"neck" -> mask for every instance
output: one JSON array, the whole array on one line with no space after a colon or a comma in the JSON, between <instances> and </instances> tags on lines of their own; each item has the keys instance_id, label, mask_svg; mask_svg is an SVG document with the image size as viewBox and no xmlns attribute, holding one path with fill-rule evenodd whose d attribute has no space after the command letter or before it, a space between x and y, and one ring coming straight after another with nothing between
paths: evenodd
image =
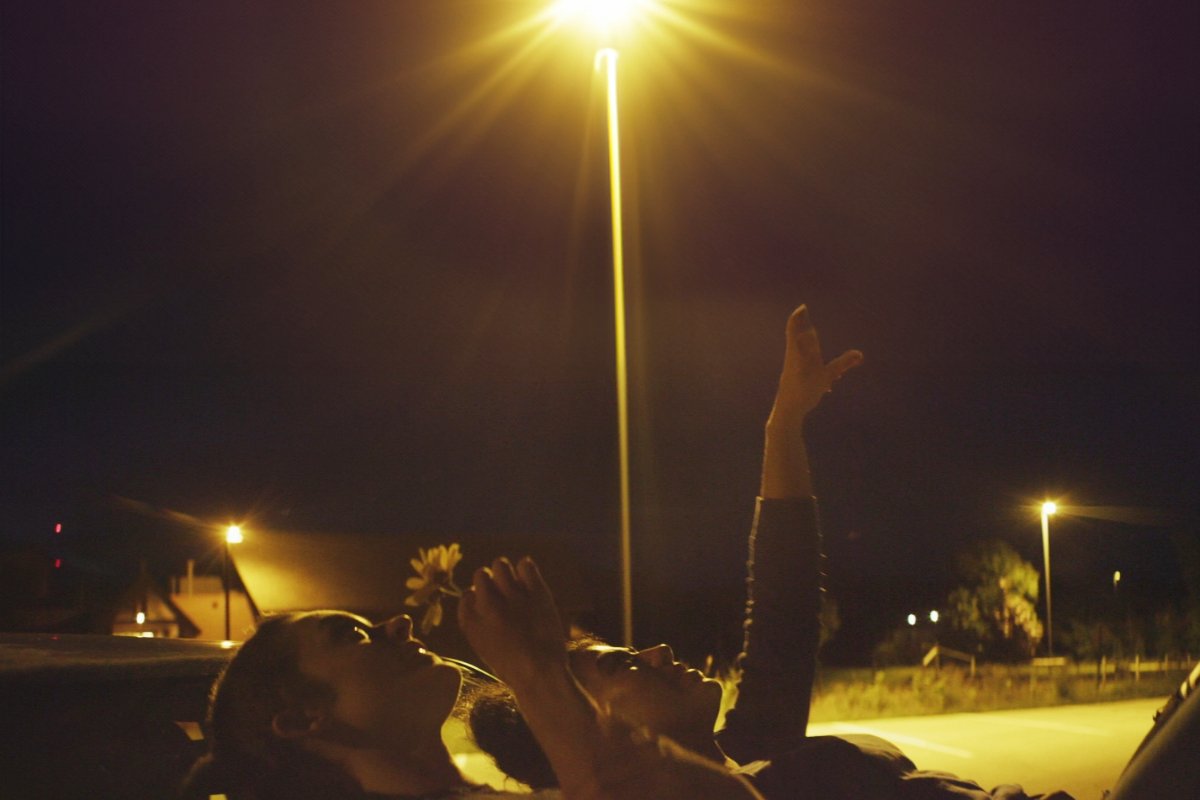
<instances>
[{"instance_id":1,"label":"neck","mask_svg":"<svg viewBox=\"0 0 1200 800\"><path fill-rule=\"evenodd\" d=\"M719 764L725 764L728 759L716 742L710 729L703 726L688 725L686 734L682 731L663 731L667 737L683 747L707 759L714 761Z\"/></svg>"},{"instance_id":2,"label":"neck","mask_svg":"<svg viewBox=\"0 0 1200 800\"><path fill-rule=\"evenodd\" d=\"M692 750L696 753L719 764L727 764L728 758L715 741L711 734L699 738L694 742L691 741L679 743Z\"/></svg>"},{"instance_id":3,"label":"neck","mask_svg":"<svg viewBox=\"0 0 1200 800\"><path fill-rule=\"evenodd\" d=\"M339 764L361 785L364 791L381 794L419 796L469 785L455 764L440 736L416 747L409 747L401 751L386 748L350 747L325 741L310 742L310 749L315 753Z\"/></svg>"}]
</instances>

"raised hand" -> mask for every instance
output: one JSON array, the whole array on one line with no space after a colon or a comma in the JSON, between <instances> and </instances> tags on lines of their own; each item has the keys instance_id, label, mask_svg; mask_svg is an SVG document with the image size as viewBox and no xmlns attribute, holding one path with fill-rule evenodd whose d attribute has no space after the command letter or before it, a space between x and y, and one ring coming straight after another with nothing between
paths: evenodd
<instances>
[{"instance_id":1,"label":"raised hand","mask_svg":"<svg viewBox=\"0 0 1200 800\"><path fill-rule=\"evenodd\" d=\"M782 371L774 403L766 425L766 438L760 494L763 498L774 499L807 497L814 494L803 435L803 427L807 416L845 373L862 363L863 355L859 350L849 350L827 363L823 359L817 333L809 319L806 306L802 305L790 315L786 329L786 347Z\"/></svg>"},{"instance_id":2,"label":"raised hand","mask_svg":"<svg viewBox=\"0 0 1200 800\"><path fill-rule=\"evenodd\" d=\"M864 354L857 350L848 350L829 362L824 362L817 333L810 321L806 305L802 305L790 315L786 329L786 346L783 367L769 423L794 418L801 420L818 405L821 399L845 373L862 363Z\"/></svg>"},{"instance_id":3,"label":"raised hand","mask_svg":"<svg viewBox=\"0 0 1200 800\"><path fill-rule=\"evenodd\" d=\"M564 631L553 597L533 560L526 556L514 566L507 558L496 559L491 566L476 570L471 587L464 594L458 605L459 624L472 647L499 677L518 691L551 670L567 670L567 659Z\"/></svg>"}]
</instances>

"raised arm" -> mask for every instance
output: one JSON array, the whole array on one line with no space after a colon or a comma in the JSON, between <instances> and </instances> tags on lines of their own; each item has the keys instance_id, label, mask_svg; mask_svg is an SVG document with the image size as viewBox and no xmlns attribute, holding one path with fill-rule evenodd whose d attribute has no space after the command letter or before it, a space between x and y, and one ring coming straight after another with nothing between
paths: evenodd
<instances>
[{"instance_id":1,"label":"raised arm","mask_svg":"<svg viewBox=\"0 0 1200 800\"><path fill-rule=\"evenodd\" d=\"M459 622L473 648L514 691L523 714L554 769L567 800L625 800L632 797L693 798L700 800L762 800L745 779L730 774L722 766L704 759L669 742L634 730L598 707L577 682L569 668L562 626L551 594L532 560L525 558L514 567L507 559L497 559L490 569L479 569L459 605Z\"/></svg>"},{"instance_id":2,"label":"raised arm","mask_svg":"<svg viewBox=\"0 0 1200 800\"><path fill-rule=\"evenodd\" d=\"M787 322L785 354L778 388L766 428L760 495L749 541L747 595L743 648L739 663L743 671L737 701L717 739L726 753L740 762L768 758L803 737L806 732L819 631L821 553L817 511L803 429L808 416L838 379L862 362L862 353L851 349L826 364L805 305L794 311Z\"/></svg>"},{"instance_id":3,"label":"raised arm","mask_svg":"<svg viewBox=\"0 0 1200 800\"><path fill-rule=\"evenodd\" d=\"M809 318L807 307L802 305L793 312L787 321L785 355L778 388L766 426L762 476L759 495L764 499L812 499L813 490L807 452L803 436L803 427L809 413L816 408L821 399L844 374L861 363L864 357L859 350L849 350L826 364L823 360L817 333Z\"/></svg>"}]
</instances>

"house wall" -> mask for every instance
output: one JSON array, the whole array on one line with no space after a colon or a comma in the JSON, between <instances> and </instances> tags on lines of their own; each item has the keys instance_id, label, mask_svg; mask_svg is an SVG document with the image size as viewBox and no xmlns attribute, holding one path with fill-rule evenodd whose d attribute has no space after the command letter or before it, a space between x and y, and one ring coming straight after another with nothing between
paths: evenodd
<instances>
[{"instance_id":1,"label":"house wall","mask_svg":"<svg viewBox=\"0 0 1200 800\"><path fill-rule=\"evenodd\" d=\"M224 624L224 593L217 591L212 592L195 592L191 594L171 594L171 600L199 629L198 639L218 641L226 640ZM239 590L232 590L230 594L230 638L234 641L243 641L254 630L255 622L250 603L245 593Z\"/></svg>"}]
</instances>

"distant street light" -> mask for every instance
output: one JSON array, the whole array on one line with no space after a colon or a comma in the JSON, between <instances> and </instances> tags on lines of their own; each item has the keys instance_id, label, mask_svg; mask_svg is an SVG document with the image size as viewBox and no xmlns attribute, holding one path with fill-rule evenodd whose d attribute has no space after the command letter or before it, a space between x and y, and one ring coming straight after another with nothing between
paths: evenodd
<instances>
[{"instance_id":1,"label":"distant street light","mask_svg":"<svg viewBox=\"0 0 1200 800\"><path fill-rule=\"evenodd\" d=\"M1049 517L1057 512L1057 504L1052 501L1045 501L1041 506L1041 515L1043 546L1045 581L1047 621L1047 650L1048 656L1053 657L1052 626L1051 577L1049 540Z\"/></svg>"},{"instance_id":2,"label":"distant street light","mask_svg":"<svg viewBox=\"0 0 1200 800\"><path fill-rule=\"evenodd\" d=\"M1118 590L1122 575L1120 570L1115 570L1112 577L1113 586L1114 594Z\"/></svg>"},{"instance_id":3,"label":"distant street light","mask_svg":"<svg viewBox=\"0 0 1200 800\"><path fill-rule=\"evenodd\" d=\"M227 641L231 640L230 585L230 545L241 543L243 539L243 534L239 525L231 525L226 528L224 540L222 564L224 595L224 628L225 632L224 639Z\"/></svg>"},{"instance_id":4,"label":"distant street light","mask_svg":"<svg viewBox=\"0 0 1200 800\"><path fill-rule=\"evenodd\" d=\"M917 618L916 614L910 613L907 617L907 622L909 626L915 626L917 622Z\"/></svg>"},{"instance_id":5,"label":"distant street light","mask_svg":"<svg viewBox=\"0 0 1200 800\"><path fill-rule=\"evenodd\" d=\"M938 611L936 609L929 612L929 619L931 622L936 624L938 621L940 616Z\"/></svg>"}]
</instances>

